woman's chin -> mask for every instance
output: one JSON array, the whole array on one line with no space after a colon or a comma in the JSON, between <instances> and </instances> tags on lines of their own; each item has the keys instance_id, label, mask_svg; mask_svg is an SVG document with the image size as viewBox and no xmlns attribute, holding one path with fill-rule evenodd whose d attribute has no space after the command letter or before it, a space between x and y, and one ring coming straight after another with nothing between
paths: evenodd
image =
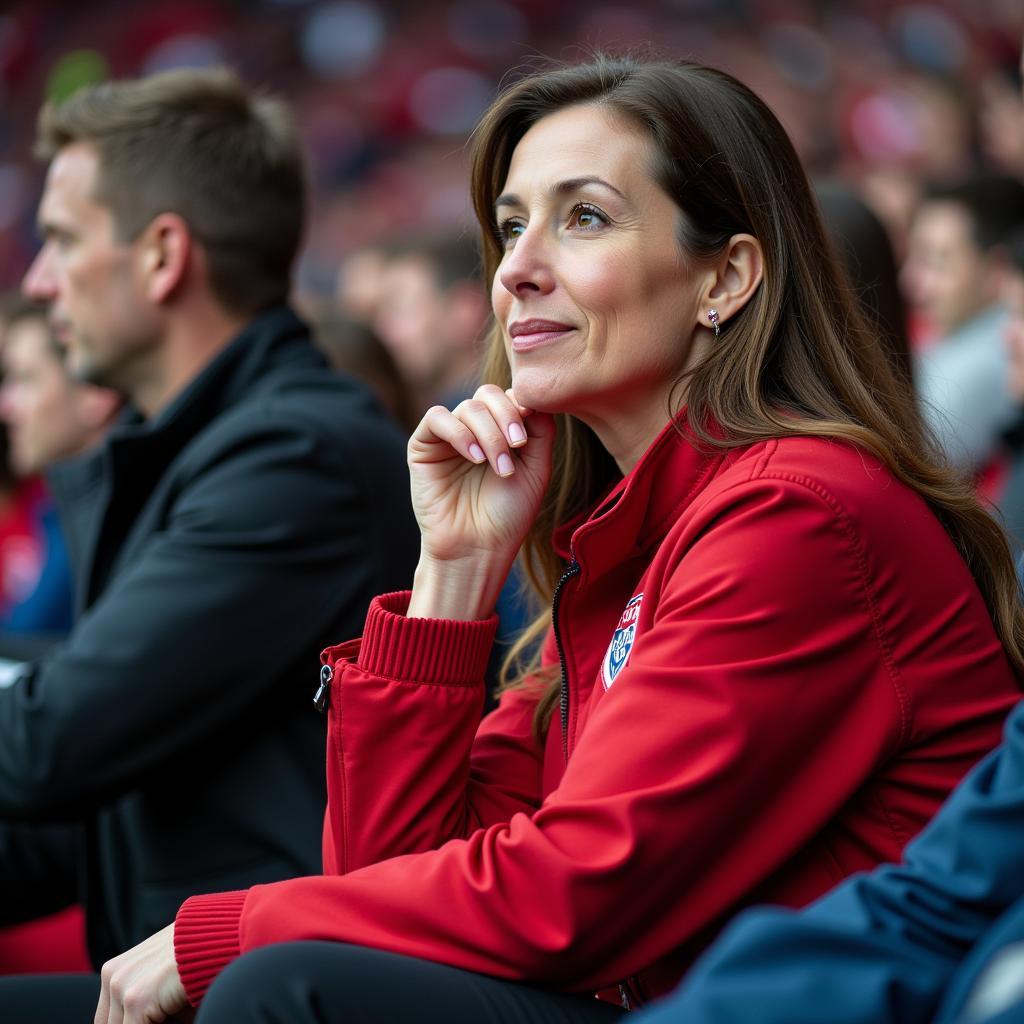
<instances>
[{"instance_id":1,"label":"woman's chin","mask_svg":"<svg viewBox=\"0 0 1024 1024\"><path fill-rule=\"evenodd\" d=\"M537 375L528 372L513 376L512 389L519 404L534 411L553 414L572 411L568 408L568 398L563 389L553 388L550 379L537 380Z\"/></svg>"}]
</instances>

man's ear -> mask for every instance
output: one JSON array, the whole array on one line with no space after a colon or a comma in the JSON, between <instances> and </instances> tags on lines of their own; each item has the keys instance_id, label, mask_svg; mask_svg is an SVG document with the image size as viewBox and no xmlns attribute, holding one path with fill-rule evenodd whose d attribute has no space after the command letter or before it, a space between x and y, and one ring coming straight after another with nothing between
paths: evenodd
<instances>
[{"instance_id":1,"label":"man's ear","mask_svg":"<svg viewBox=\"0 0 1024 1024\"><path fill-rule=\"evenodd\" d=\"M179 289L188 272L194 241L191 231L182 217L173 213L163 213L153 219L137 241L141 272L147 297L154 303L163 304Z\"/></svg>"},{"instance_id":2,"label":"man's ear","mask_svg":"<svg viewBox=\"0 0 1024 1024\"><path fill-rule=\"evenodd\" d=\"M719 259L704 296L700 313L701 321L713 327L707 317L708 309L717 310L719 326L723 326L744 307L756 291L763 277L763 253L760 242L752 235L743 233L732 236Z\"/></svg>"}]
</instances>

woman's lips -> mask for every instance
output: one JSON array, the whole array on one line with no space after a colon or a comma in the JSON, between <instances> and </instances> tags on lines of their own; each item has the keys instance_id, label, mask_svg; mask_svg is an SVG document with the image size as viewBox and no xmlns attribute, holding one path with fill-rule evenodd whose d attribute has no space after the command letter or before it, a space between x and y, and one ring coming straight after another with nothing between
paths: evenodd
<instances>
[{"instance_id":1,"label":"woman's lips","mask_svg":"<svg viewBox=\"0 0 1024 1024\"><path fill-rule=\"evenodd\" d=\"M535 319L514 322L509 328L512 350L519 352L526 351L558 340L574 330L573 326L558 322Z\"/></svg>"}]
</instances>

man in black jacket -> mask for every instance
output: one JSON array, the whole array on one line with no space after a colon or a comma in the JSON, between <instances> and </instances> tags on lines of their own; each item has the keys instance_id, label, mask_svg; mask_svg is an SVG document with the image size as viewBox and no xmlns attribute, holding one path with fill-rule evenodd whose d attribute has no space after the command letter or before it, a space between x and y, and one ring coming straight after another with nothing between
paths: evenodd
<instances>
[{"instance_id":1,"label":"man in black jacket","mask_svg":"<svg viewBox=\"0 0 1024 1024\"><path fill-rule=\"evenodd\" d=\"M0 924L29 919L81 900L86 907L90 954L97 965L171 921L182 900L197 892L225 890L319 870L324 803L323 720L311 707L322 646L358 635L371 596L409 584L419 542L409 507L403 440L362 386L331 373L286 302L304 214L303 164L292 123L277 100L252 97L228 72L189 70L87 89L40 114L38 148L51 161L38 216L44 243L24 281L27 294L48 304L51 324L77 378L123 391L132 405L95 455L63 467L52 477L76 569L78 616L70 639L0 690Z\"/></svg>"}]
</instances>

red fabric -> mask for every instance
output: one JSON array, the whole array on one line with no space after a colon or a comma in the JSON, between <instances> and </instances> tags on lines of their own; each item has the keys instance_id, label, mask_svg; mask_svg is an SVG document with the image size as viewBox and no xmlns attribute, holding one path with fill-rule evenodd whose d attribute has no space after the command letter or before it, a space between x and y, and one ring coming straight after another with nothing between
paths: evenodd
<instances>
[{"instance_id":1,"label":"red fabric","mask_svg":"<svg viewBox=\"0 0 1024 1024\"><path fill-rule=\"evenodd\" d=\"M194 920L191 927L187 924L176 926L174 933L175 956L179 963L188 964L181 976L187 991L206 990L218 972L239 954L237 938L237 921L246 897L245 890L218 894L206 898L201 919Z\"/></svg>"},{"instance_id":2,"label":"red fabric","mask_svg":"<svg viewBox=\"0 0 1024 1024\"><path fill-rule=\"evenodd\" d=\"M542 750L531 737L532 696L510 692L474 735L481 699L482 647L494 624L405 619L406 595L389 595L373 602L363 639L325 652L333 669L328 746L329 807L325 825L325 875L254 887L225 910L222 897L193 897L178 912L179 966L194 1003L226 958L271 942L331 938L575 991L595 991L623 981L641 1001L668 990L726 920L750 901L803 905L852 872L895 858L969 767L999 741L1001 721L1021 694L970 573L927 506L865 453L841 443L803 437L767 442L725 454L701 455L669 428L571 542L581 572L562 587L558 621L569 684L567 762L557 715Z\"/></svg>"},{"instance_id":3,"label":"red fabric","mask_svg":"<svg viewBox=\"0 0 1024 1024\"><path fill-rule=\"evenodd\" d=\"M991 506L998 506L1009 477L1011 465L1010 455L1004 451L997 451L981 469L978 473L976 483L978 495L984 502Z\"/></svg>"},{"instance_id":4,"label":"red fabric","mask_svg":"<svg viewBox=\"0 0 1024 1024\"><path fill-rule=\"evenodd\" d=\"M72 973L93 971L85 945L84 915L80 907L73 907L59 913L21 925L0 929L0 974L43 973Z\"/></svg>"},{"instance_id":5,"label":"red fabric","mask_svg":"<svg viewBox=\"0 0 1024 1024\"><path fill-rule=\"evenodd\" d=\"M45 546L38 524L36 510L44 493L42 482L34 478L19 483L9 499L5 512L0 517L0 609L4 610L25 600L36 587L43 569Z\"/></svg>"}]
</instances>

